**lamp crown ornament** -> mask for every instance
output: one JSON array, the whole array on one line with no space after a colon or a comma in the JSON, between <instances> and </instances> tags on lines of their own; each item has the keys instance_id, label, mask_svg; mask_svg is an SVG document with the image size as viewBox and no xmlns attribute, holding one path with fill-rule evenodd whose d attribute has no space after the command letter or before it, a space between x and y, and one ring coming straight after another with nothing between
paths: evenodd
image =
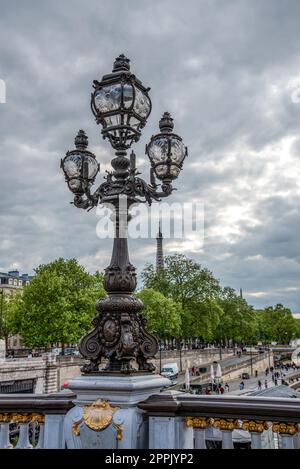
<instances>
[{"instance_id":1,"label":"lamp crown ornament","mask_svg":"<svg viewBox=\"0 0 300 469\"><path fill-rule=\"evenodd\" d=\"M101 81L94 80L91 98L91 108L97 124L101 125L103 138L108 140L116 153L111 162L112 168L94 193L90 192L100 168L94 154L88 151L88 138L83 130L79 130L75 140L75 149L67 152L61 163L69 189L74 193L74 203L76 207L89 210L101 203L113 206L115 233L111 261L104 273L104 286L108 297L98 300L96 307L98 313L92 322L94 329L82 338L79 347L81 355L89 361L81 370L85 373L151 373L156 369L148 360L153 359L158 350L158 343L155 337L146 330L146 319L141 315L144 305L139 299L132 295L137 284L135 267L130 263L127 240L127 234L122 233L122 222L131 220L130 207L138 203L151 203L169 196L173 190L172 182L179 176L187 151L180 137L173 133L173 119L169 113L165 112L159 123L160 133L152 137L145 149L150 161L150 184L140 178L136 166L136 154L132 151L129 159L126 151L141 138L141 129L145 126L152 109L149 91L136 76L131 73L128 58L123 53L115 59L112 73L104 75ZM108 363L105 368L99 369L102 358L107 359ZM120 201L126 198L125 206ZM162 182L157 184L156 178Z\"/></svg>"},{"instance_id":2,"label":"lamp crown ornament","mask_svg":"<svg viewBox=\"0 0 300 469\"><path fill-rule=\"evenodd\" d=\"M83 130L79 130L77 136L76 136L74 141L75 145L76 148L80 150L85 150L88 146L88 138L84 131Z\"/></svg>"},{"instance_id":3,"label":"lamp crown ornament","mask_svg":"<svg viewBox=\"0 0 300 469\"><path fill-rule=\"evenodd\" d=\"M172 132L174 128L174 124L173 121L174 121L169 112L164 112L163 116L162 117L159 122L159 126L160 130L163 134L164 132L168 133L170 133Z\"/></svg>"},{"instance_id":4,"label":"lamp crown ornament","mask_svg":"<svg viewBox=\"0 0 300 469\"><path fill-rule=\"evenodd\" d=\"M113 72L124 71L129 71L130 69L130 59L128 59L124 54L120 54L115 60L113 67Z\"/></svg>"}]
</instances>

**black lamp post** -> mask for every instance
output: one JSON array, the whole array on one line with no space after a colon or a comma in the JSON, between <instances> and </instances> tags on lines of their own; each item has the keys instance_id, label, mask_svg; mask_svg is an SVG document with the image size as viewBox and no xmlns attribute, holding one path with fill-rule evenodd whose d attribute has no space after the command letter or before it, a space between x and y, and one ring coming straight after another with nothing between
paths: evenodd
<instances>
[{"instance_id":1,"label":"black lamp post","mask_svg":"<svg viewBox=\"0 0 300 469\"><path fill-rule=\"evenodd\" d=\"M148 94L149 90L130 72L129 61L124 55L120 55L115 61L112 73L105 75L100 82L94 80L94 90L91 97L91 107L97 123L102 125L102 137L108 139L115 152L115 156L111 162L113 171L108 173L104 181L92 195L91 189L99 169L95 156L87 150L88 142L85 134L81 129L75 139L75 150L67 153L61 164L69 188L74 194L74 206L88 210L102 203L108 203L114 207L115 233L111 263L105 270L104 279L104 287L109 296L98 301L96 307L99 314L93 319L94 330L82 338L79 347L80 352L90 362L82 368L83 373L112 372L154 372L154 366L146 361L157 354L158 344L156 338L145 330L146 321L140 314L143 308L143 303L132 295L136 287L136 270L129 260L126 230L121 230L130 218L129 210L132 205L138 203L152 203L170 195L173 190L172 181L177 178L188 151L179 136L173 133L173 120L169 113L165 113L159 123L160 133L152 137L145 150L151 162L150 177L150 184L137 176L135 153L127 157L127 151L133 143L138 141L151 111L151 101ZM104 370L98 370L102 358L108 358L108 364ZM125 210L121 209L120 198L126 196ZM137 364L137 368L132 367L133 359ZM161 189L156 181L156 177L161 183Z\"/></svg>"}]
</instances>

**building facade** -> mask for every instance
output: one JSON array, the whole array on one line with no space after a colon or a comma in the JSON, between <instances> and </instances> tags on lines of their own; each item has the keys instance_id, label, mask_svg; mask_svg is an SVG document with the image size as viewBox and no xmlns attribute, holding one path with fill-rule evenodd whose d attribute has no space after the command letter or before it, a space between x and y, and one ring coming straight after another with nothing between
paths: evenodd
<instances>
[{"instance_id":1,"label":"building facade","mask_svg":"<svg viewBox=\"0 0 300 469\"><path fill-rule=\"evenodd\" d=\"M20 275L19 271L15 270L14 271L10 271L6 273L2 272L0 272L0 289L5 293L12 293L17 290L23 289L23 287L29 284L33 277L34 276L29 276L28 274L24 274Z\"/></svg>"}]
</instances>

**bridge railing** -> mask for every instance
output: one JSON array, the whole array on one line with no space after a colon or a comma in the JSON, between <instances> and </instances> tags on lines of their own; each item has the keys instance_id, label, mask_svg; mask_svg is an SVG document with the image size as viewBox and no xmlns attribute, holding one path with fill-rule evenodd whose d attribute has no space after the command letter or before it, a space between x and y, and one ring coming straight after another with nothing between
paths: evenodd
<instances>
[{"instance_id":1,"label":"bridge railing","mask_svg":"<svg viewBox=\"0 0 300 469\"><path fill-rule=\"evenodd\" d=\"M242 442L244 446L254 449L269 449L273 448L288 449L300 449L300 400L289 398L273 398L229 396L198 396L173 392L150 396L146 401L139 404L139 408L147 413L149 421L149 449L206 449L212 447L216 444L223 449L234 449Z\"/></svg>"},{"instance_id":2,"label":"bridge railing","mask_svg":"<svg viewBox=\"0 0 300 469\"><path fill-rule=\"evenodd\" d=\"M0 449L27 449L32 448L41 449L45 448L50 449L58 449L65 448L65 442L63 425L65 415L69 409L73 407L74 394L70 392L64 392L55 394L0 394Z\"/></svg>"},{"instance_id":3,"label":"bridge railing","mask_svg":"<svg viewBox=\"0 0 300 469\"><path fill-rule=\"evenodd\" d=\"M289 398L268 398L244 396L197 396L173 391L153 395L138 405L144 414L149 427L148 449L203 449L220 446L224 449L232 449L241 443L253 449L269 448L300 449L300 400ZM61 449L66 448L66 439L64 433L64 422L66 413L73 407L74 394L68 392L46 395L28 394L0 395L0 448L30 448Z\"/></svg>"}]
</instances>

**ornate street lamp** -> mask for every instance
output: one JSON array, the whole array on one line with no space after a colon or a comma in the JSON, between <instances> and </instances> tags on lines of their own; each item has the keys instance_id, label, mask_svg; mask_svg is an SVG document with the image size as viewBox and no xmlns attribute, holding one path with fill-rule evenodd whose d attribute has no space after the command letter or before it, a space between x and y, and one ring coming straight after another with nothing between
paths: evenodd
<instances>
[{"instance_id":1,"label":"ornate street lamp","mask_svg":"<svg viewBox=\"0 0 300 469\"><path fill-rule=\"evenodd\" d=\"M151 165L151 180L150 184L137 176L134 152L127 158L127 151L133 143L138 141L151 111L151 101L148 94L149 90L130 72L129 61L124 55L120 55L115 61L112 73L104 76L100 82L94 80L94 90L91 97L91 107L97 123L101 124L103 138L108 138L111 145L116 151L111 163L113 170L104 177L105 181L92 194L91 189L99 169L95 156L87 150L87 136L80 130L75 140L76 150L67 153L61 164L70 190L75 194L74 205L79 208L90 209L101 203L110 203L115 210L115 235L111 262L104 272L104 287L109 296L98 301L96 306L98 314L93 321L94 329L80 340L79 351L90 362L81 369L85 373L112 372L135 373L133 372L153 372L155 368L148 360L154 357L158 350L158 344L156 338L145 330L146 321L140 313L143 309L143 302L132 295L136 287L136 274L134 266L130 263L126 236L121 229L125 217L126 222L130 219L129 208L138 202L150 204L170 195L173 190L172 181L178 177L187 151L178 135L173 133L173 118L166 112L160 122L160 133L152 138L146 149ZM102 358L108 359L108 363L104 370L98 370ZM120 209L123 204L119 201L126 196L125 215ZM155 179L162 181L160 189ZM131 366L135 359L138 368Z\"/></svg>"},{"instance_id":2,"label":"ornate street lamp","mask_svg":"<svg viewBox=\"0 0 300 469\"><path fill-rule=\"evenodd\" d=\"M103 125L102 133L104 138L109 138L112 147L117 150L122 150L130 148L131 144L138 141L141 135L140 131L145 125L148 117L151 111L151 101L148 95L150 88L145 88L140 81L130 71L129 60L122 53L115 61L112 73L104 76L101 82L96 80L93 82L95 90L92 94L91 99L91 107L96 119L97 123Z\"/></svg>"},{"instance_id":3,"label":"ornate street lamp","mask_svg":"<svg viewBox=\"0 0 300 469\"><path fill-rule=\"evenodd\" d=\"M100 166L97 161L95 155L87 150L88 142L88 138L83 130L80 129L75 139L75 144L76 150L69 151L61 162L61 168L63 169L69 189L77 196L81 196L86 192L87 192L94 182L96 176L100 169Z\"/></svg>"},{"instance_id":4,"label":"ornate street lamp","mask_svg":"<svg viewBox=\"0 0 300 469\"><path fill-rule=\"evenodd\" d=\"M173 120L168 112L165 112L159 123L160 133L152 137L149 144L146 147L146 152L150 160L152 169L155 174L155 176L165 184L170 184L172 180L177 178L182 168L183 162L187 154L187 149L182 142L182 138L172 132L174 127Z\"/></svg>"}]
</instances>

